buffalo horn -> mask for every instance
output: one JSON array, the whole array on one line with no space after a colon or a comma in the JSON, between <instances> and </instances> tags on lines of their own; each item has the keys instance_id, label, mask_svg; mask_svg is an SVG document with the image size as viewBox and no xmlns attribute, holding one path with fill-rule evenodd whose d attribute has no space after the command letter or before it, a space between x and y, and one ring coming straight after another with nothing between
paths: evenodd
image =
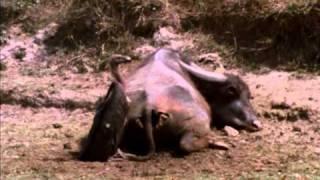
<instances>
[{"instance_id":1,"label":"buffalo horn","mask_svg":"<svg viewBox=\"0 0 320 180\"><path fill-rule=\"evenodd\" d=\"M219 82L223 82L227 81L227 77L223 74L222 73L212 72L206 71L199 67L193 63L192 63L189 65L181 61L179 61L181 67L191 74L198 78L210 81Z\"/></svg>"}]
</instances>

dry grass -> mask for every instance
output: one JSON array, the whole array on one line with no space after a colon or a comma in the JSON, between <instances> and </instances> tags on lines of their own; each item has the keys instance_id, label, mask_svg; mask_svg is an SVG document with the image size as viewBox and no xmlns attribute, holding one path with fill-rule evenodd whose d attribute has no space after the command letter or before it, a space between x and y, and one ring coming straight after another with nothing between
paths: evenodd
<instances>
[{"instance_id":1,"label":"dry grass","mask_svg":"<svg viewBox=\"0 0 320 180\"><path fill-rule=\"evenodd\" d=\"M187 30L192 30L196 28L200 28L202 32L213 35L214 39L220 44L232 49L229 54L236 55L238 62L254 65L266 64L273 67L279 67L279 65L289 69L304 68L314 71L318 71L320 62L320 56L319 52L320 48L320 35L319 37L320 25L318 20L320 17L320 2L312 0L306 1L279 1L264 0L260 1L256 0L228 1L198 1L194 3L187 1L179 1L178 6L183 6L185 10L181 12L182 20L182 27Z\"/></svg>"},{"instance_id":2,"label":"dry grass","mask_svg":"<svg viewBox=\"0 0 320 180\"><path fill-rule=\"evenodd\" d=\"M67 5L69 1L65 0L59 0L55 1L49 0L17 0L13 1L9 0L4 0L0 2L1 13L2 11L0 21L4 29L12 24L16 24L21 23L23 28L24 28L24 32L33 34L38 29L43 27L49 23L55 21L66 11L65 7L69 7Z\"/></svg>"},{"instance_id":3,"label":"dry grass","mask_svg":"<svg viewBox=\"0 0 320 180\"><path fill-rule=\"evenodd\" d=\"M56 36L55 44L65 45L69 47L77 47L79 43L100 48L103 45L105 49L113 49L120 50L119 46L126 50L130 49L130 45L133 44L133 37L151 37L158 27L165 25L176 25L174 16L163 1L143 1L139 0L129 1L113 0L109 1L101 0L96 0L92 1L88 0L74 0L70 5L65 15L60 19L61 25Z\"/></svg>"},{"instance_id":4,"label":"dry grass","mask_svg":"<svg viewBox=\"0 0 320 180\"><path fill-rule=\"evenodd\" d=\"M11 14L5 17L16 22L23 22L26 31L32 32L49 21L58 21L60 26L55 36L46 41L49 46L58 49L76 50L83 54L89 54L99 60L88 63L98 67L103 64L106 57L115 52L130 54L134 48L152 37L153 33L163 26L172 26L178 30L193 32L203 34L211 38L202 38L205 42L198 44L215 44L214 48L196 47L202 51L211 51L216 49L226 55L227 59L236 59L241 64L245 64L256 67L262 64L274 67L283 67L291 69L303 68L313 71L319 71L320 61L320 35L319 13L320 4L319 0L201 0L197 1L189 0L174 1L164 0L132 0L128 1L114 0L74 0L70 1L62 0L57 1L47 0L38 1L26 0L19 0L7 7L21 7L16 9L19 15ZM215 42L210 43L211 39Z\"/></svg>"},{"instance_id":5,"label":"dry grass","mask_svg":"<svg viewBox=\"0 0 320 180\"><path fill-rule=\"evenodd\" d=\"M169 25L184 31L196 31L212 35L218 49L232 59L237 59L238 63L253 66L263 64L274 67L284 67L288 69L303 68L313 71L319 70L320 54L320 39L319 35L320 27L319 21L320 15L319 9L320 3L315 0L302 1L298 0L291 1L287 0L225 0L193 1L189 0L177 1L153 0L143 1L139 0L127 1L114 0L110 1L98 0L93 1L83 0L73 0L62 19L62 24L52 44L76 48L83 45L94 47L98 50L96 55L109 54L115 52L126 53L131 52L134 47L141 43L141 38L150 38L159 27ZM202 44L213 44L207 41Z\"/></svg>"}]
</instances>

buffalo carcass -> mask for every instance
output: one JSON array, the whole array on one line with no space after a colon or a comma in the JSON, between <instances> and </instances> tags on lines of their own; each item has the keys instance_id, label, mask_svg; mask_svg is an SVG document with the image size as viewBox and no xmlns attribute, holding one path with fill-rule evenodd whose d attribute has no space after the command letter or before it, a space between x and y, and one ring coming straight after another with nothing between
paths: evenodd
<instances>
[{"instance_id":1,"label":"buffalo carcass","mask_svg":"<svg viewBox=\"0 0 320 180\"><path fill-rule=\"evenodd\" d=\"M83 161L106 161L108 158L116 153L118 146L120 142L128 110L128 105L125 93L123 88L121 84L114 80L110 86L108 91L106 95L102 100L102 102L98 105L94 119L93 124L87 137L83 142L81 151L79 159Z\"/></svg>"},{"instance_id":2,"label":"buffalo carcass","mask_svg":"<svg viewBox=\"0 0 320 180\"><path fill-rule=\"evenodd\" d=\"M224 145L215 141L212 135L210 127L211 119L211 114L209 106L205 100L195 87L188 74L181 69L179 63L181 57L179 53L171 49L162 48L158 50L145 59L143 63L131 74L125 80L119 79L119 82L123 82L124 89L126 94L130 99L129 103L128 122L141 122L147 138L149 152L144 157L119 151L123 156L134 160L147 160L155 153L155 146L154 135L168 137L163 141L170 141L177 138L179 148L184 152L189 153L200 150L207 147L215 147L228 148ZM115 77L120 77L117 73L117 71L111 70ZM116 69L115 63L111 63L112 69ZM156 132L165 132L165 134L160 134Z\"/></svg>"},{"instance_id":3,"label":"buffalo carcass","mask_svg":"<svg viewBox=\"0 0 320 180\"><path fill-rule=\"evenodd\" d=\"M245 129L249 131L258 131L262 129L262 126L260 122L257 118L254 110L250 101L250 91L247 84L238 76L231 74L225 73L221 73L209 72L204 70L195 64L190 61L179 61L181 66L188 73L195 84L197 88L205 98L209 105L212 111L212 126L222 127L228 125L240 129Z\"/></svg>"}]
</instances>

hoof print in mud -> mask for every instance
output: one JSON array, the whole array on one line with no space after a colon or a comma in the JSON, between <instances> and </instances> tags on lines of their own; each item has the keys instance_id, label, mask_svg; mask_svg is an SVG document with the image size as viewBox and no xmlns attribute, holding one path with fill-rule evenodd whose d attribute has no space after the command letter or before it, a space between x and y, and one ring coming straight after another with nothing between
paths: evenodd
<instances>
[{"instance_id":1,"label":"hoof print in mud","mask_svg":"<svg viewBox=\"0 0 320 180\"><path fill-rule=\"evenodd\" d=\"M62 124L58 123L55 123L51 125L54 127L52 128L59 129L63 127Z\"/></svg>"},{"instance_id":2,"label":"hoof print in mud","mask_svg":"<svg viewBox=\"0 0 320 180\"><path fill-rule=\"evenodd\" d=\"M72 144L70 143L65 143L64 145L63 143L63 148L66 150L72 150Z\"/></svg>"}]
</instances>

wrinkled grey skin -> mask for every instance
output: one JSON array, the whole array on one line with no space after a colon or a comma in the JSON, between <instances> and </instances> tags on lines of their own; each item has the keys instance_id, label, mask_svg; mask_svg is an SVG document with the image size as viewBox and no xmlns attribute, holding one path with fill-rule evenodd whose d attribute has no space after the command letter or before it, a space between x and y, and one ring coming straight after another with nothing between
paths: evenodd
<instances>
[{"instance_id":1,"label":"wrinkled grey skin","mask_svg":"<svg viewBox=\"0 0 320 180\"><path fill-rule=\"evenodd\" d=\"M197 88L205 98L209 105L212 111L212 126L222 127L228 125L234 127L238 129L245 129L249 131L258 131L262 129L262 125L258 120L255 112L250 101L250 91L246 83L238 76L232 74L224 73L225 74L219 73L209 72L204 70L193 63L189 61L180 61L180 65L189 74L191 78L195 83Z\"/></svg>"},{"instance_id":2,"label":"wrinkled grey skin","mask_svg":"<svg viewBox=\"0 0 320 180\"><path fill-rule=\"evenodd\" d=\"M195 87L189 76L181 67L179 63L181 57L178 52L170 49L163 48L158 50L145 59L143 63L125 79L120 79L125 88L125 92L130 100L129 105L128 121L136 121L141 122L142 126L145 130L148 143L149 151L147 155L143 156L138 156L120 151L123 156L135 160L147 160L155 153L155 143L153 135L162 136L161 132L166 132L163 136L168 137L164 142L177 138L179 145L181 151L189 153L200 150L206 147L220 146L215 143L212 136L210 127L211 119L211 112L207 103L203 97ZM160 120L154 119L160 114L165 115L166 118ZM117 71L111 70L114 77L120 77ZM138 98L140 93L142 97Z\"/></svg>"}]
</instances>

